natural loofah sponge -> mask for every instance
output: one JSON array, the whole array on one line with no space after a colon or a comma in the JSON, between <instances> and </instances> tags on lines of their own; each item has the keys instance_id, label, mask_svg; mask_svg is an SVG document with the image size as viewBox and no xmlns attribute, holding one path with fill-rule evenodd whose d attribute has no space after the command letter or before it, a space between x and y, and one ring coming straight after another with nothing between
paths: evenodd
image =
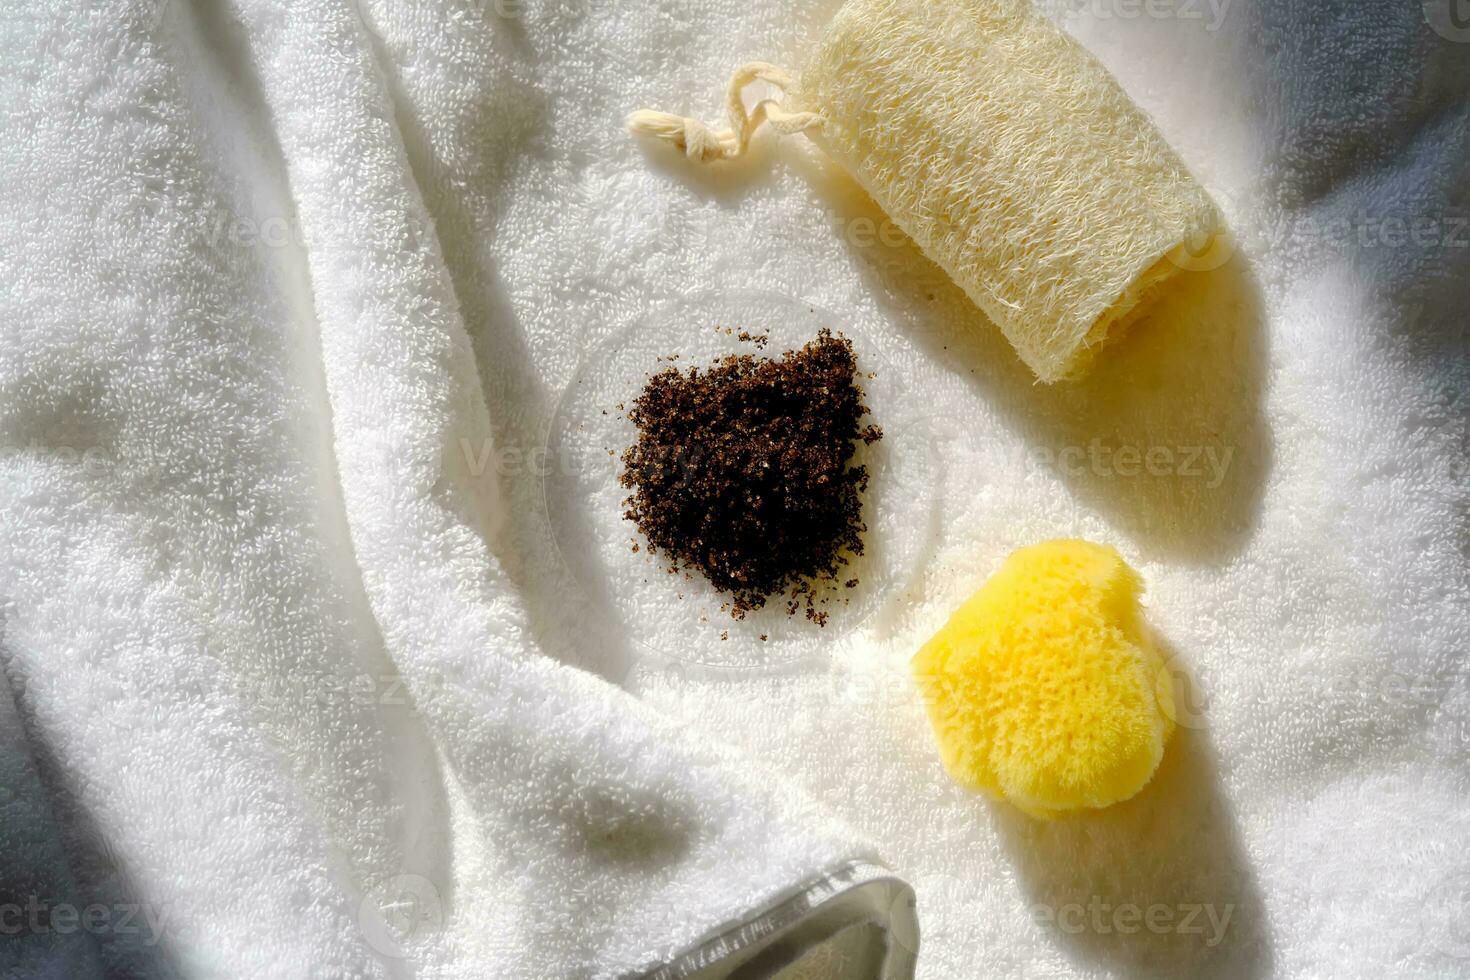
<instances>
[{"instance_id":1,"label":"natural loofah sponge","mask_svg":"<svg viewBox=\"0 0 1470 980\"><path fill-rule=\"evenodd\" d=\"M1147 634L1138 605L1142 581L1112 548L1077 540L1057 540L1018 550L915 656L913 666L947 770L958 782L1004 797L1032 816L1047 817L1076 809L1105 807L1133 796L1150 781L1173 731L1172 685L1161 682L1163 666Z\"/></svg>"},{"instance_id":2,"label":"natural loofah sponge","mask_svg":"<svg viewBox=\"0 0 1470 980\"><path fill-rule=\"evenodd\" d=\"M697 160L728 158L743 153L751 130L765 119L782 132L802 131L853 174L898 225L998 324L1025 363L1045 383L1082 373L1102 343L1119 335L1148 292L1193 260L1188 249L1219 231L1218 211L1149 119L1090 54L1025 0L847 0L825 31L797 81L770 65L753 64L736 73L728 96L732 129L718 132L692 119L645 111L630 116L631 129L673 141ZM787 89L786 101L765 100L747 115L739 89L757 77Z\"/></svg>"}]
</instances>

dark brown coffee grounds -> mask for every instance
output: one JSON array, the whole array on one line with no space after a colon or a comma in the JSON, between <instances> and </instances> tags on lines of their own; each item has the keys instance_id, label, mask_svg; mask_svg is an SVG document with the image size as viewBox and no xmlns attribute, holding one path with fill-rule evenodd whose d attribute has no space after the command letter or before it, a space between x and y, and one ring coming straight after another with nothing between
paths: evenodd
<instances>
[{"instance_id":1,"label":"dark brown coffee grounds","mask_svg":"<svg viewBox=\"0 0 1470 980\"><path fill-rule=\"evenodd\" d=\"M622 454L621 485L631 491L624 513L646 537L650 553L665 553L674 572L683 567L699 570L719 591L732 594L729 610L737 619L789 589L788 612L805 609L808 618L824 626L828 613L817 608L825 586L855 587L859 580L841 576L844 566L864 549L861 495L869 482L865 467L851 464L858 440L869 444L882 437L877 425L862 425L867 410L856 377L855 355L849 341L824 329L808 345L775 358L731 355L706 370L667 368L652 376L627 414L638 430L637 442Z\"/></svg>"}]
</instances>

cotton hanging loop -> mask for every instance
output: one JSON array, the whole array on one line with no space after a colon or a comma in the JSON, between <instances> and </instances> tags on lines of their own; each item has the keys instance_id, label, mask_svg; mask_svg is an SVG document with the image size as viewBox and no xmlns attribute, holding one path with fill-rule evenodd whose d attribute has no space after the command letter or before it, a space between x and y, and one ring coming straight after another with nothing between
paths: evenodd
<instances>
[{"instance_id":1,"label":"cotton hanging loop","mask_svg":"<svg viewBox=\"0 0 1470 980\"><path fill-rule=\"evenodd\" d=\"M1141 301L1181 268L1196 267L1188 249L1220 231L1219 212L1149 119L1090 54L1025 0L848 0L826 28L798 81L774 66L755 62L736 71L727 92L730 129L714 130L693 119L644 110L628 117L631 131L671 141L695 161L740 157L763 121L786 133L802 132L852 173L885 211L996 323L1035 375L1045 383L1082 374L1105 341L1117 338L1142 309ZM784 100L765 99L747 114L741 91L757 78L784 90Z\"/></svg>"},{"instance_id":2,"label":"cotton hanging loop","mask_svg":"<svg viewBox=\"0 0 1470 980\"><path fill-rule=\"evenodd\" d=\"M727 86L727 107L730 129L714 130L697 119L651 110L638 110L629 116L627 122L630 131L670 142L684 150L690 159L701 161L736 158L747 150L752 133L764 122L769 122L779 133L790 134L801 132L821 122L817 112L786 112L774 99L761 100L749 114L745 109L743 91L752 82L762 80L786 91L793 87L793 79L783 70L766 62L749 62L735 72Z\"/></svg>"}]
</instances>

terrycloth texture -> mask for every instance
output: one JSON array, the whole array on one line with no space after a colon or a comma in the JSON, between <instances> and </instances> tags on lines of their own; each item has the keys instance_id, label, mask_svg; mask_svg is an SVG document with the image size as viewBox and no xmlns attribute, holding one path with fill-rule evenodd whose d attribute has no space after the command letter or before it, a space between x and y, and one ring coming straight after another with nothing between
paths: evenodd
<instances>
[{"instance_id":1,"label":"terrycloth texture","mask_svg":"<svg viewBox=\"0 0 1470 980\"><path fill-rule=\"evenodd\" d=\"M957 609L914 658L913 668L947 771L963 785L990 792L1035 816L1046 818L1083 808L1102 808L1135 796L1153 776L1175 727L1174 683L1147 633L1138 602L1143 582L1112 548L1074 539L1039 543L1014 552L987 582Z\"/></svg>"},{"instance_id":2,"label":"terrycloth texture","mask_svg":"<svg viewBox=\"0 0 1470 980\"><path fill-rule=\"evenodd\" d=\"M752 765L603 682L539 654L494 529L508 519L495 467L474 466L495 445L491 420L518 410L503 398L488 412L453 275L412 166L433 143L405 144L389 89L430 85L440 109L472 106L509 80L483 37L461 53L480 62L450 93L422 74L388 83L354 4L293 3L41 5L7 11L0 40L3 313L0 580L5 675L20 711L4 713L0 964L7 976L325 977L615 977L651 969L791 889L871 852L783 781L751 778ZM95 929L77 921L94 904L105 909ZM443 51L431 71L462 71ZM456 182L475 176L468 164L443 173ZM513 322L478 322L509 337Z\"/></svg>"},{"instance_id":3,"label":"terrycloth texture","mask_svg":"<svg viewBox=\"0 0 1470 980\"><path fill-rule=\"evenodd\" d=\"M431 0L249 7L252 44L222 3L0 13L6 135L23 106L35 134L0 141L0 367L3 383L5 668L84 900L106 886L168 904L161 952L188 957L189 975L563 976L565 936L595 946L652 903L558 884L571 859L524 843L499 806L526 783L454 789L452 774L505 770L561 782L582 747L603 745L596 688L561 671L505 666L545 654L613 678L674 724L601 771L661 790L690 776L687 753L719 738L742 750L750 827L773 786L793 783L868 836L920 889L921 977L1454 976L1464 973L1461 895L1469 862L1466 508L1467 104L1468 48L1433 32L1417 3L1180 3L1163 19L1146 4L1089 5L1068 20L1219 201L1240 237L1234 259L1189 276L1079 385L1039 386L949 277L924 260L852 181L798 139L762 139L722 172L628 140L623 114L645 104L717 119L719 79L753 58L799 66L837 4ZM860 351L895 385L880 447L925 446L932 461L893 528L927 558L924 576L885 584L877 615L821 659L764 671L699 670L686 660L719 647L718 624L628 632L587 599L598 565L568 575L546 533L539 452L555 403L581 362L661 297L711 287L772 289L821 304L864 330ZM953 785L936 759L908 659L1015 547L1067 535L1112 543L1148 582L1146 618L1194 682L1193 710L1143 794L1086 820L1038 823ZM442 952L381 966L363 948L349 870L406 867L450 887ZM437 569L466 486L499 485L503 576L467 549L452 589ZM566 717L534 740L497 741L503 677L547 673ZM717 879L730 859L808 865L827 847L786 824L765 828L755 850L694 845ZM525 628L490 656L476 615L460 640L441 610L512 592ZM450 384L395 345L446 353L457 322L477 377ZM306 678L369 675L368 705ZM306 151L312 139L364 139L366 158ZM494 447L455 445L483 402ZM363 407L419 398L424 412L409 423ZM419 442L439 414L454 417L439 456ZM397 227L412 262L378 244ZM433 461L469 472L431 482ZM470 743L453 729L479 705Z\"/></svg>"},{"instance_id":4,"label":"terrycloth texture","mask_svg":"<svg viewBox=\"0 0 1470 980\"><path fill-rule=\"evenodd\" d=\"M824 123L806 132L851 172L891 218L999 325L1024 362L1045 383L1084 372L1101 344L1120 335L1141 299L1194 259L1189 249L1204 247L1219 225L1213 204L1148 118L1090 54L1024 0L847 0L803 67L799 90L784 108L820 113Z\"/></svg>"}]
</instances>

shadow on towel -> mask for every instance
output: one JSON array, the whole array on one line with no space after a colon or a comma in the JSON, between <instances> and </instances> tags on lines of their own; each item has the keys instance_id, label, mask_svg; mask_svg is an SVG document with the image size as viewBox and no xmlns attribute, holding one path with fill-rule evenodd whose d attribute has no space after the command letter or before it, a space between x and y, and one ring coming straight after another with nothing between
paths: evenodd
<instances>
[{"instance_id":1,"label":"shadow on towel","mask_svg":"<svg viewBox=\"0 0 1470 980\"><path fill-rule=\"evenodd\" d=\"M1269 126L1259 137L1270 183L1260 196L1284 206L1318 260L1347 264L1356 282L1387 300L1379 357L1406 358L1451 404L1470 382L1470 361L1463 312L1470 275L1470 62L1464 55L1463 28L1455 3L1361 5L1348 0L1330 0L1300 7L1280 1L1247 5L1239 29L1248 38L1280 37L1266 58L1258 45L1242 44L1236 50L1251 57L1237 68L1253 103L1281 109L1258 114Z\"/></svg>"},{"instance_id":2,"label":"shadow on towel","mask_svg":"<svg viewBox=\"0 0 1470 980\"><path fill-rule=\"evenodd\" d=\"M686 187L702 200L713 202L724 208L732 207L756 192L783 184L786 178L785 155L780 150L780 142L772 133L763 129L754 134L746 152L738 158L720 161L718 166L691 165L683 152L664 142L641 139L634 144L648 169Z\"/></svg>"},{"instance_id":3,"label":"shadow on towel","mask_svg":"<svg viewBox=\"0 0 1470 980\"><path fill-rule=\"evenodd\" d=\"M479 510L467 518L479 529L526 604L525 611L543 653L620 684L638 662L638 652L615 630L586 630L581 624L599 622L611 604L603 576L577 571L595 556L561 554L557 539L592 540L586 527L567 528L560 537L550 525L542 498L546 442L546 427L554 407L554 394L543 384L526 326L520 321L498 258L484 247L494 240L508 204L504 191L518 156L532 152L549 134L547 96L508 74L501 62L481 55L462 69L459 96L440 108L449 116L436 122L457 134L447 145L398 72L389 69L394 59L384 52L385 75L408 160L434 224L444 262L474 356L479 385L488 410L490 439L461 441L448 455L454 477L470 490ZM530 42L521 27L508 18L491 18L454 27L475 34L475 43L506 58L525 53Z\"/></svg>"},{"instance_id":4,"label":"shadow on towel","mask_svg":"<svg viewBox=\"0 0 1470 980\"><path fill-rule=\"evenodd\" d=\"M1092 373L1080 381L1038 385L997 328L937 266L930 262L847 173L814 151L786 156L813 188L850 250L859 258L883 314L938 363L964 378L979 399L994 406L1027 441L1033 465L1053 470L1075 496L1139 544L1140 551L1186 563L1209 564L1229 559L1245 546L1253 530L1272 453L1271 433L1260 409L1267 352L1260 292L1245 255L1236 253L1215 270L1181 273L1168 283L1124 338L1100 353Z\"/></svg>"},{"instance_id":5,"label":"shadow on towel","mask_svg":"<svg viewBox=\"0 0 1470 980\"><path fill-rule=\"evenodd\" d=\"M1217 764L1201 714L1181 709L1180 725L1152 782L1136 797L1107 809L1046 822L1029 818L1007 804L991 803L994 824L1015 867L1032 917L1041 932L1083 964L1104 963L1126 975L1251 978L1270 976L1273 958L1263 898L1241 843L1236 820L1221 791Z\"/></svg>"},{"instance_id":6,"label":"shadow on towel","mask_svg":"<svg viewBox=\"0 0 1470 980\"><path fill-rule=\"evenodd\" d=\"M183 976L171 951L172 938L167 931L169 908L142 902L130 884L128 870L92 817L66 788L66 769L57 761L12 696L9 652L0 647L0 785L5 792L0 821L0 906L9 912L4 938L0 940L0 977L54 977L75 980L110 977L163 980Z\"/></svg>"}]
</instances>

